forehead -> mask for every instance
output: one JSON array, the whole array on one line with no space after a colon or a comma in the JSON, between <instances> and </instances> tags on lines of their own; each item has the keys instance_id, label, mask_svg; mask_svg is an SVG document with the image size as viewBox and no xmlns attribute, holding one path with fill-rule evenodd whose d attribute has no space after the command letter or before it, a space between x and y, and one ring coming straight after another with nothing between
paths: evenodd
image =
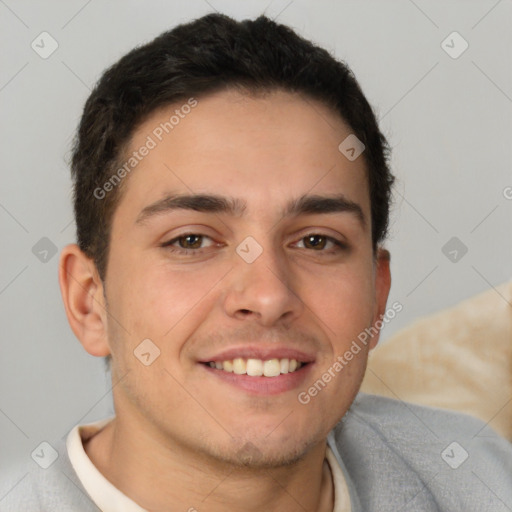
<instances>
[{"instance_id":1,"label":"forehead","mask_svg":"<svg viewBox=\"0 0 512 512\"><path fill-rule=\"evenodd\" d=\"M191 194L214 193L242 199L247 204L243 214L265 216L282 211L283 205L308 193L317 195L342 193L345 197L359 204L369 218L369 202L365 161L362 157L350 162L337 147L351 132L350 127L334 112L318 101L295 94L279 91L256 96L233 91L223 91L168 106L154 112L134 133L126 159L137 153L137 164L123 185L125 189L119 208L122 215L137 214L150 203L169 195L170 191Z\"/></svg>"}]
</instances>

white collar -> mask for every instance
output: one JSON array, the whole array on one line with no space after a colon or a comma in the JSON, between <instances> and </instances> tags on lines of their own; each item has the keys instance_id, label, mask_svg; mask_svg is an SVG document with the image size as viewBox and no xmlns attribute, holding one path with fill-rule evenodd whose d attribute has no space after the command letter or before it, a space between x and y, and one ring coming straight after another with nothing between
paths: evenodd
<instances>
[{"instance_id":1,"label":"white collar","mask_svg":"<svg viewBox=\"0 0 512 512\"><path fill-rule=\"evenodd\" d=\"M83 446L83 441L89 438L101 429L113 419L112 417L89 424L75 426L68 435L66 443L69 459L75 471L83 486L95 504L99 507L102 512L118 512L122 511L131 512L147 512L124 494L105 478L88 457Z\"/></svg>"}]
</instances>

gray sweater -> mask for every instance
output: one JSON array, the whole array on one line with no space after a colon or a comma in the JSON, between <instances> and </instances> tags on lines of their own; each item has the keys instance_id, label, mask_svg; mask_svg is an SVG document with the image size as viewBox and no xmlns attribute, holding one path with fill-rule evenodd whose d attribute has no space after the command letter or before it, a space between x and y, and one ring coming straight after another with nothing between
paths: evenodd
<instances>
[{"instance_id":1,"label":"gray sweater","mask_svg":"<svg viewBox=\"0 0 512 512\"><path fill-rule=\"evenodd\" d=\"M349 411L329 435L328 441L345 475L351 498L353 512L512 512L512 445L480 421L468 416L437 409L422 407L371 395L359 394ZM29 467L11 472L9 480L0 483L0 512L72 511L95 512L99 510L91 501L76 475L68 458L65 443L58 444L59 458L51 467L45 470L33 463Z\"/></svg>"}]
</instances>

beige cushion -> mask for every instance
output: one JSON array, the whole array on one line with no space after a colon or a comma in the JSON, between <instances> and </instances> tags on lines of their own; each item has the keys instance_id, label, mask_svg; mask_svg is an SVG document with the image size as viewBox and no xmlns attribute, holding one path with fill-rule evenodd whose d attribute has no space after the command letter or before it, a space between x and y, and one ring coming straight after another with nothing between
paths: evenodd
<instances>
[{"instance_id":1,"label":"beige cushion","mask_svg":"<svg viewBox=\"0 0 512 512\"><path fill-rule=\"evenodd\" d=\"M464 412L477 417L488 423L499 433L512 441L512 281L463 301L451 308L419 319L378 346L370 355L367 372L361 390L365 392L396 398L410 402Z\"/></svg>"}]
</instances>

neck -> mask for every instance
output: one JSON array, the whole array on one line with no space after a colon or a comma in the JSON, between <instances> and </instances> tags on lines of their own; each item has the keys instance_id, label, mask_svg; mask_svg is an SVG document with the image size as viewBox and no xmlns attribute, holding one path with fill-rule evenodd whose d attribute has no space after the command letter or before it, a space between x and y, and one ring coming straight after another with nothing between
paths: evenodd
<instances>
[{"instance_id":1,"label":"neck","mask_svg":"<svg viewBox=\"0 0 512 512\"><path fill-rule=\"evenodd\" d=\"M264 510L271 512L279 510L329 512L333 510L333 486L330 470L325 458L326 440L311 448L300 461L283 467L265 468L235 468L226 463L208 459L185 447L168 445L146 431L128 426L117 418L84 444L85 451L98 470L118 489L146 510L174 510L199 511L206 507L209 512L222 512L236 510L249 512Z\"/></svg>"}]
</instances>

